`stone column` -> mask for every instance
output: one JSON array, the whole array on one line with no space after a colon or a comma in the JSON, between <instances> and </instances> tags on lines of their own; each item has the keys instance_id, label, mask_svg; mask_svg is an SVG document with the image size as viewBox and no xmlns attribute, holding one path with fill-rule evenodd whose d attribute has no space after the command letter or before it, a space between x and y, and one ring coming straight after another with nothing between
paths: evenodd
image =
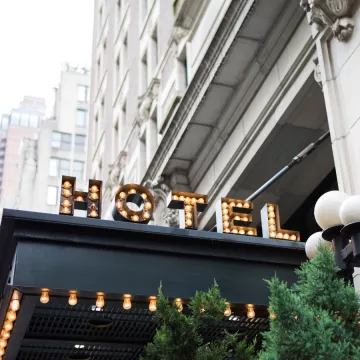
<instances>
[{"instance_id":1,"label":"stone column","mask_svg":"<svg viewBox=\"0 0 360 360\"><path fill-rule=\"evenodd\" d=\"M340 190L350 195L360 194L360 0L301 0L300 5L306 10L316 43L323 90L326 106L335 165ZM356 290L360 293L360 269L356 268L354 275L354 282Z\"/></svg>"}]
</instances>

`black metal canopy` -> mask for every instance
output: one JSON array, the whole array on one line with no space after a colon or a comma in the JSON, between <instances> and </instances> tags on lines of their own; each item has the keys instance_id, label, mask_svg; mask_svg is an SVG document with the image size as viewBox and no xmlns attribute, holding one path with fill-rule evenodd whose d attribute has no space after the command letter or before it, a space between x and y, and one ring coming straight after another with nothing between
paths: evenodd
<instances>
[{"instance_id":1,"label":"black metal canopy","mask_svg":"<svg viewBox=\"0 0 360 360\"><path fill-rule=\"evenodd\" d=\"M268 292L264 279L272 277L275 273L282 279L291 283L295 280L294 269L305 260L304 243L171 228L128 223L9 210L4 209L0 232L0 286L2 290L2 300L0 308L0 324L2 324L8 307L11 294L15 288L22 294L21 304L3 360L117 359L138 359L145 344L151 340L155 332L155 325L152 321L152 314L148 309L149 296L156 296L160 281L166 297L188 299L198 290L207 290L216 279L224 296L231 304L233 315L229 318L224 318L224 328L252 336L268 328L268 316L267 312ZM132 294L132 308L124 311L122 304L123 294ZM255 304L256 317L251 319L246 318L245 304ZM105 306L101 309L96 308L95 302L98 291L105 294ZM40 304L39 297L43 288L49 289L50 303ZM78 304L74 306L67 305L70 290L77 291ZM220 336L221 328L204 330L208 340Z\"/></svg>"}]
</instances>

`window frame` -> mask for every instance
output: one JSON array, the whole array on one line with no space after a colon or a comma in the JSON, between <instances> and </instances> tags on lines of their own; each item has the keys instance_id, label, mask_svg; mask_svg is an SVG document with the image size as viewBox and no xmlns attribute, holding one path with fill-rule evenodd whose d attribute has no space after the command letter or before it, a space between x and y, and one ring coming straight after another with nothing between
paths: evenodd
<instances>
[{"instance_id":1,"label":"window frame","mask_svg":"<svg viewBox=\"0 0 360 360\"><path fill-rule=\"evenodd\" d=\"M58 204L58 200L59 190L58 186L50 185L48 185L47 190L47 201L46 199L47 205L52 206L56 206ZM50 190L51 189L55 189L55 198L54 195L53 193L51 197ZM54 196L54 200L53 198Z\"/></svg>"}]
</instances>

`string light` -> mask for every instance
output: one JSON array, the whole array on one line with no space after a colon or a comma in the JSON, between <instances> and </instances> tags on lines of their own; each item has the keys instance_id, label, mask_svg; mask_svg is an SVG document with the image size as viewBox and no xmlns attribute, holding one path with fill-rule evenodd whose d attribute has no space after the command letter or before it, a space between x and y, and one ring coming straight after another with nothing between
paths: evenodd
<instances>
[{"instance_id":1,"label":"string light","mask_svg":"<svg viewBox=\"0 0 360 360\"><path fill-rule=\"evenodd\" d=\"M68 303L70 304L68 305L75 306L77 303L77 297L76 293L70 293Z\"/></svg>"},{"instance_id":2,"label":"string light","mask_svg":"<svg viewBox=\"0 0 360 360\"><path fill-rule=\"evenodd\" d=\"M226 302L227 307L224 312L224 316L229 317L232 313L230 303Z\"/></svg>"},{"instance_id":3,"label":"string light","mask_svg":"<svg viewBox=\"0 0 360 360\"><path fill-rule=\"evenodd\" d=\"M8 331L4 330L2 330L1 333L1 337L5 339L9 339L10 337L10 333Z\"/></svg>"},{"instance_id":4,"label":"string light","mask_svg":"<svg viewBox=\"0 0 360 360\"><path fill-rule=\"evenodd\" d=\"M247 306L247 316L250 320L251 319L255 317L255 313L254 306L255 305L249 304Z\"/></svg>"},{"instance_id":5,"label":"string light","mask_svg":"<svg viewBox=\"0 0 360 360\"><path fill-rule=\"evenodd\" d=\"M272 312L271 314L270 312L270 316L269 316L271 320L275 320L276 318L276 314Z\"/></svg>"},{"instance_id":6,"label":"string light","mask_svg":"<svg viewBox=\"0 0 360 360\"><path fill-rule=\"evenodd\" d=\"M7 320L8 321L5 321L3 326L4 330L9 331L11 331L13 328L13 324L12 322Z\"/></svg>"},{"instance_id":7,"label":"string light","mask_svg":"<svg viewBox=\"0 0 360 360\"><path fill-rule=\"evenodd\" d=\"M124 296L123 308L126 310L130 310L132 306L131 301L131 295L127 295L129 294L125 295Z\"/></svg>"},{"instance_id":8,"label":"string light","mask_svg":"<svg viewBox=\"0 0 360 360\"><path fill-rule=\"evenodd\" d=\"M40 298L40 302L44 304L47 304L48 303L50 299L49 298L49 292L47 291L43 291Z\"/></svg>"},{"instance_id":9,"label":"string light","mask_svg":"<svg viewBox=\"0 0 360 360\"><path fill-rule=\"evenodd\" d=\"M17 299L13 299L10 304L10 309L14 311L18 311L20 308L20 301Z\"/></svg>"},{"instance_id":10,"label":"string light","mask_svg":"<svg viewBox=\"0 0 360 360\"><path fill-rule=\"evenodd\" d=\"M98 294L96 302L96 306L99 308L103 308L105 304L104 297L102 294Z\"/></svg>"},{"instance_id":11,"label":"string light","mask_svg":"<svg viewBox=\"0 0 360 360\"><path fill-rule=\"evenodd\" d=\"M2 338L1 340L0 338L0 347L5 348L7 345L7 340Z\"/></svg>"},{"instance_id":12,"label":"string light","mask_svg":"<svg viewBox=\"0 0 360 360\"><path fill-rule=\"evenodd\" d=\"M183 310L182 300L179 298L178 297L175 301L176 304L178 308L178 312L182 312Z\"/></svg>"},{"instance_id":13,"label":"string light","mask_svg":"<svg viewBox=\"0 0 360 360\"><path fill-rule=\"evenodd\" d=\"M7 314L7 318L8 320L13 322L14 321L16 320L16 312L12 310L9 310Z\"/></svg>"},{"instance_id":14,"label":"string light","mask_svg":"<svg viewBox=\"0 0 360 360\"><path fill-rule=\"evenodd\" d=\"M150 297L149 308L149 309L151 312L155 312L157 310L156 297Z\"/></svg>"}]
</instances>

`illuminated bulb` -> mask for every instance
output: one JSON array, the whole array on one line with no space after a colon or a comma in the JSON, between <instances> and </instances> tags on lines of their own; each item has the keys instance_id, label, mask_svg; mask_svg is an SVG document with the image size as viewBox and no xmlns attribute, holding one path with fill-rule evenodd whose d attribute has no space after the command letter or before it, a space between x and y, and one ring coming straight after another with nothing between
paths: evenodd
<instances>
[{"instance_id":1,"label":"illuminated bulb","mask_svg":"<svg viewBox=\"0 0 360 360\"><path fill-rule=\"evenodd\" d=\"M204 313L205 311L204 305L203 304L200 310L200 313Z\"/></svg>"},{"instance_id":2,"label":"illuminated bulb","mask_svg":"<svg viewBox=\"0 0 360 360\"><path fill-rule=\"evenodd\" d=\"M149 306L149 310L152 312L155 312L157 309L156 299L155 297L151 297L150 300Z\"/></svg>"},{"instance_id":3,"label":"illuminated bulb","mask_svg":"<svg viewBox=\"0 0 360 360\"><path fill-rule=\"evenodd\" d=\"M146 211L143 213L143 218L145 219L149 219L150 217L150 213Z\"/></svg>"},{"instance_id":4,"label":"illuminated bulb","mask_svg":"<svg viewBox=\"0 0 360 360\"><path fill-rule=\"evenodd\" d=\"M12 322L7 320L8 321L5 321L3 326L4 330L9 331L11 331L13 328L13 324Z\"/></svg>"},{"instance_id":5,"label":"illuminated bulb","mask_svg":"<svg viewBox=\"0 0 360 360\"><path fill-rule=\"evenodd\" d=\"M5 348L7 345L7 340L2 338L0 340L0 348Z\"/></svg>"},{"instance_id":6,"label":"illuminated bulb","mask_svg":"<svg viewBox=\"0 0 360 360\"><path fill-rule=\"evenodd\" d=\"M192 219L192 213L190 212L186 212L185 217L187 219Z\"/></svg>"},{"instance_id":7,"label":"illuminated bulb","mask_svg":"<svg viewBox=\"0 0 360 360\"><path fill-rule=\"evenodd\" d=\"M229 209L223 209L222 212L223 215L227 215L229 211L227 210Z\"/></svg>"},{"instance_id":8,"label":"illuminated bulb","mask_svg":"<svg viewBox=\"0 0 360 360\"><path fill-rule=\"evenodd\" d=\"M71 212L71 211L68 207L64 207L60 212L60 213L65 214L70 214Z\"/></svg>"},{"instance_id":9,"label":"illuminated bulb","mask_svg":"<svg viewBox=\"0 0 360 360\"><path fill-rule=\"evenodd\" d=\"M121 214L123 217L127 217L127 213L124 209L122 212L121 210Z\"/></svg>"},{"instance_id":10,"label":"illuminated bulb","mask_svg":"<svg viewBox=\"0 0 360 360\"><path fill-rule=\"evenodd\" d=\"M247 317L251 319L255 317L255 313L254 306L252 305L248 305L247 310Z\"/></svg>"},{"instance_id":11,"label":"illuminated bulb","mask_svg":"<svg viewBox=\"0 0 360 360\"><path fill-rule=\"evenodd\" d=\"M268 212L273 212L275 210L274 207L275 206L269 206L268 208Z\"/></svg>"},{"instance_id":12,"label":"illuminated bulb","mask_svg":"<svg viewBox=\"0 0 360 360\"><path fill-rule=\"evenodd\" d=\"M242 221L247 222L249 221L249 218L247 217L243 217Z\"/></svg>"},{"instance_id":13,"label":"illuminated bulb","mask_svg":"<svg viewBox=\"0 0 360 360\"><path fill-rule=\"evenodd\" d=\"M227 209L228 205L226 202L223 202L222 205L222 209Z\"/></svg>"},{"instance_id":14,"label":"illuminated bulb","mask_svg":"<svg viewBox=\"0 0 360 360\"><path fill-rule=\"evenodd\" d=\"M254 235L254 232L251 230L250 229L247 233L247 235L252 236Z\"/></svg>"},{"instance_id":15,"label":"illuminated bulb","mask_svg":"<svg viewBox=\"0 0 360 360\"><path fill-rule=\"evenodd\" d=\"M80 202L84 202L84 198L82 196L78 196L76 199L76 201Z\"/></svg>"},{"instance_id":16,"label":"illuminated bulb","mask_svg":"<svg viewBox=\"0 0 360 360\"><path fill-rule=\"evenodd\" d=\"M72 193L70 190L66 189L62 192L62 195L65 197L69 197L73 194Z\"/></svg>"},{"instance_id":17,"label":"illuminated bulb","mask_svg":"<svg viewBox=\"0 0 360 360\"><path fill-rule=\"evenodd\" d=\"M16 320L16 312L12 310L9 310L7 314L7 320L12 321L12 322Z\"/></svg>"},{"instance_id":18,"label":"illuminated bulb","mask_svg":"<svg viewBox=\"0 0 360 360\"><path fill-rule=\"evenodd\" d=\"M92 210L89 215L89 217L95 217L93 218L98 217L98 212L96 210Z\"/></svg>"},{"instance_id":19,"label":"illuminated bulb","mask_svg":"<svg viewBox=\"0 0 360 360\"><path fill-rule=\"evenodd\" d=\"M271 320L275 320L276 318L276 314L274 313L270 313L270 318Z\"/></svg>"},{"instance_id":20,"label":"illuminated bulb","mask_svg":"<svg viewBox=\"0 0 360 360\"><path fill-rule=\"evenodd\" d=\"M268 216L270 219L274 219L275 217L275 213L274 212L270 212Z\"/></svg>"},{"instance_id":21,"label":"illuminated bulb","mask_svg":"<svg viewBox=\"0 0 360 360\"><path fill-rule=\"evenodd\" d=\"M223 221L227 221L231 218L227 215L225 215L221 218L223 218Z\"/></svg>"},{"instance_id":22,"label":"illuminated bulb","mask_svg":"<svg viewBox=\"0 0 360 360\"><path fill-rule=\"evenodd\" d=\"M238 234L238 230L237 229L233 229L231 232L234 234Z\"/></svg>"},{"instance_id":23,"label":"illuminated bulb","mask_svg":"<svg viewBox=\"0 0 360 360\"><path fill-rule=\"evenodd\" d=\"M2 330L1 333L1 337L5 339L9 339L10 337L10 333L8 331L4 330Z\"/></svg>"},{"instance_id":24,"label":"illuminated bulb","mask_svg":"<svg viewBox=\"0 0 360 360\"><path fill-rule=\"evenodd\" d=\"M230 222L226 221L223 223L224 228L228 228L230 224L228 223Z\"/></svg>"},{"instance_id":25,"label":"illuminated bulb","mask_svg":"<svg viewBox=\"0 0 360 360\"><path fill-rule=\"evenodd\" d=\"M72 185L71 184L69 181L65 181L62 186L63 188L67 189L71 188Z\"/></svg>"},{"instance_id":26,"label":"illuminated bulb","mask_svg":"<svg viewBox=\"0 0 360 360\"><path fill-rule=\"evenodd\" d=\"M295 315L294 318L295 321L299 320L298 319L298 315Z\"/></svg>"},{"instance_id":27,"label":"illuminated bulb","mask_svg":"<svg viewBox=\"0 0 360 360\"><path fill-rule=\"evenodd\" d=\"M276 226L274 225L270 225L269 228L270 231L276 231Z\"/></svg>"},{"instance_id":28,"label":"illuminated bulb","mask_svg":"<svg viewBox=\"0 0 360 360\"><path fill-rule=\"evenodd\" d=\"M270 237L275 238L276 238L276 232L271 232L270 235Z\"/></svg>"},{"instance_id":29,"label":"illuminated bulb","mask_svg":"<svg viewBox=\"0 0 360 360\"><path fill-rule=\"evenodd\" d=\"M180 198L179 199L180 201L184 201L185 199L186 198L182 195L178 197Z\"/></svg>"},{"instance_id":30,"label":"illuminated bulb","mask_svg":"<svg viewBox=\"0 0 360 360\"><path fill-rule=\"evenodd\" d=\"M17 299L15 299L11 301L10 305L10 309L14 311L18 311L20 308L20 301Z\"/></svg>"},{"instance_id":31,"label":"illuminated bulb","mask_svg":"<svg viewBox=\"0 0 360 360\"><path fill-rule=\"evenodd\" d=\"M191 200L191 204L194 205L196 205L197 201L197 199L196 198L192 198Z\"/></svg>"},{"instance_id":32,"label":"illuminated bulb","mask_svg":"<svg viewBox=\"0 0 360 360\"><path fill-rule=\"evenodd\" d=\"M64 207L70 207L71 206L71 202L67 199L66 200L65 199L61 205Z\"/></svg>"},{"instance_id":33,"label":"illuminated bulb","mask_svg":"<svg viewBox=\"0 0 360 360\"><path fill-rule=\"evenodd\" d=\"M122 210L123 206L122 202L121 201L117 201L116 203L116 207L118 210Z\"/></svg>"},{"instance_id":34,"label":"illuminated bulb","mask_svg":"<svg viewBox=\"0 0 360 360\"><path fill-rule=\"evenodd\" d=\"M172 198L172 200L174 200L178 201L179 199L180 198L176 195L173 195Z\"/></svg>"},{"instance_id":35,"label":"illuminated bulb","mask_svg":"<svg viewBox=\"0 0 360 360\"><path fill-rule=\"evenodd\" d=\"M130 189L128 193L131 194L136 194L136 189Z\"/></svg>"},{"instance_id":36,"label":"illuminated bulb","mask_svg":"<svg viewBox=\"0 0 360 360\"><path fill-rule=\"evenodd\" d=\"M49 302L49 292L47 291L43 291L41 295L40 300L41 303L46 304Z\"/></svg>"},{"instance_id":37,"label":"illuminated bulb","mask_svg":"<svg viewBox=\"0 0 360 360\"><path fill-rule=\"evenodd\" d=\"M75 306L77 303L77 297L75 293L70 293L68 303L70 304L68 305Z\"/></svg>"},{"instance_id":38,"label":"illuminated bulb","mask_svg":"<svg viewBox=\"0 0 360 360\"><path fill-rule=\"evenodd\" d=\"M225 234L226 233L230 233L230 229L229 228L225 228L227 229L224 229Z\"/></svg>"},{"instance_id":39,"label":"illuminated bulb","mask_svg":"<svg viewBox=\"0 0 360 360\"><path fill-rule=\"evenodd\" d=\"M90 194L89 198L94 201L95 201L99 199L99 194L95 192L96 193L90 193Z\"/></svg>"},{"instance_id":40,"label":"illuminated bulb","mask_svg":"<svg viewBox=\"0 0 360 360\"><path fill-rule=\"evenodd\" d=\"M192 208L193 209L191 205L186 205L185 208L185 212L192 212Z\"/></svg>"},{"instance_id":41,"label":"illuminated bulb","mask_svg":"<svg viewBox=\"0 0 360 360\"><path fill-rule=\"evenodd\" d=\"M143 193L142 192L141 197L144 199L142 200L147 200L147 194Z\"/></svg>"},{"instance_id":42,"label":"illuminated bulb","mask_svg":"<svg viewBox=\"0 0 360 360\"><path fill-rule=\"evenodd\" d=\"M269 225L275 225L275 219L271 218L273 219L269 219L268 221Z\"/></svg>"},{"instance_id":43,"label":"illuminated bulb","mask_svg":"<svg viewBox=\"0 0 360 360\"><path fill-rule=\"evenodd\" d=\"M95 193L99 191L99 189L96 185L92 185L90 189L89 188L90 192Z\"/></svg>"},{"instance_id":44,"label":"illuminated bulb","mask_svg":"<svg viewBox=\"0 0 360 360\"><path fill-rule=\"evenodd\" d=\"M0 348L0 356L4 355L5 351L4 352L4 348Z\"/></svg>"},{"instance_id":45,"label":"illuminated bulb","mask_svg":"<svg viewBox=\"0 0 360 360\"><path fill-rule=\"evenodd\" d=\"M99 295L97 296L96 305L99 309L100 308L104 307L105 304L104 297L103 295Z\"/></svg>"},{"instance_id":46,"label":"illuminated bulb","mask_svg":"<svg viewBox=\"0 0 360 360\"><path fill-rule=\"evenodd\" d=\"M145 202L144 207L145 210L149 210L153 207L152 206L151 202L147 202L149 201Z\"/></svg>"},{"instance_id":47,"label":"illuminated bulb","mask_svg":"<svg viewBox=\"0 0 360 360\"><path fill-rule=\"evenodd\" d=\"M291 235L289 239L292 240L297 240L297 239L296 235Z\"/></svg>"},{"instance_id":48,"label":"illuminated bulb","mask_svg":"<svg viewBox=\"0 0 360 360\"><path fill-rule=\"evenodd\" d=\"M192 220L188 219L186 221L186 225L187 227L191 227L192 225Z\"/></svg>"},{"instance_id":49,"label":"illuminated bulb","mask_svg":"<svg viewBox=\"0 0 360 360\"><path fill-rule=\"evenodd\" d=\"M132 306L131 301L131 295L124 295L123 308L126 310L130 310Z\"/></svg>"},{"instance_id":50,"label":"illuminated bulb","mask_svg":"<svg viewBox=\"0 0 360 360\"><path fill-rule=\"evenodd\" d=\"M184 204L188 204L187 205L191 203L191 201L190 197L186 197L184 201L186 203Z\"/></svg>"},{"instance_id":51,"label":"illuminated bulb","mask_svg":"<svg viewBox=\"0 0 360 360\"><path fill-rule=\"evenodd\" d=\"M230 316L232 312L231 310L230 303L227 302L226 304L227 306L226 310L224 312L224 316L228 317Z\"/></svg>"},{"instance_id":52,"label":"illuminated bulb","mask_svg":"<svg viewBox=\"0 0 360 360\"><path fill-rule=\"evenodd\" d=\"M230 202L229 206L231 207L235 207L236 206L235 202Z\"/></svg>"},{"instance_id":53,"label":"illuminated bulb","mask_svg":"<svg viewBox=\"0 0 360 360\"><path fill-rule=\"evenodd\" d=\"M137 215L133 215L131 218L132 220L136 222L139 221L139 216Z\"/></svg>"},{"instance_id":54,"label":"illuminated bulb","mask_svg":"<svg viewBox=\"0 0 360 360\"><path fill-rule=\"evenodd\" d=\"M250 208L250 204L248 203L244 203L243 207L246 208Z\"/></svg>"},{"instance_id":55,"label":"illuminated bulb","mask_svg":"<svg viewBox=\"0 0 360 360\"><path fill-rule=\"evenodd\" d=\"M120 199L124 200L126 197L126 193L124 192L120 192L119 197Z\"/></svg>"},{"instance_id":56,"label":"illuminated bulb","mask_svg":"<svg viewBox=\"0 0 360 360\"><path fill-rule=\"evenodd\" d=\"M238 203L237 202L236 207L242 208L243 206L243 204L242 203Z\"/></svg>"},{"instance_id":57,"label":"illuminated bulb","mask_svg":"<svg viewBox=\"0 0 360 360\"><path fill-rule=\"evenodd\" d=\"M239 234L244 235L245 233L245 231L244 230L240 230L239 233Z\"/></svg>"},{"instance_id":58,"label":"illuminated bulb","mask_svg":"<svg viewBox=\"0 0 360 360\"><path fill-rule=\"evenodd\" d=\"M278 233L277 236L277 238L282 239L283 239L283 234L282 233Z\"/></svg>"},{"instance_id":59,"label":"illuminated bulb","mask_svg":"<svg viewBox=\"0 0 360 360\"><path fill-rule=\"evenodd\" d=\"M287 240L289 239L289 234L285 233L283 237L286 241Z\"/></svg>"},{"instance_id":60,"label":"illuminated bulb","mask_svg":"<svg viewBox=\"0 0 360 360\"><path fill-rule=\"evenodd\" d=\"M198 201L198 203L204 204L204 202L205 202L203 198L200 198L196 201Z\"/></svg>"},{"instance_id":61,"label":"illuminated bulb","mask_svg":"<svg viewBox=\"0 0 360 360\"><path fill-rule=\"evenodd\" d=\"M241 221L241 217L240 216L236 216L235 215L234 220L239 221Z\"/></svg>"},{"instance_id":62,"label":"illuminated bulb","mask_svg":"<svg viewBox=\"0 0 360 360\"><path fill-rule=\"evenodd\" d=\"M175 301L176 304L178 308L178 312L182 312L183 310L182 300L179 298L178 297Z\"/></svg>"}]
</instances>

